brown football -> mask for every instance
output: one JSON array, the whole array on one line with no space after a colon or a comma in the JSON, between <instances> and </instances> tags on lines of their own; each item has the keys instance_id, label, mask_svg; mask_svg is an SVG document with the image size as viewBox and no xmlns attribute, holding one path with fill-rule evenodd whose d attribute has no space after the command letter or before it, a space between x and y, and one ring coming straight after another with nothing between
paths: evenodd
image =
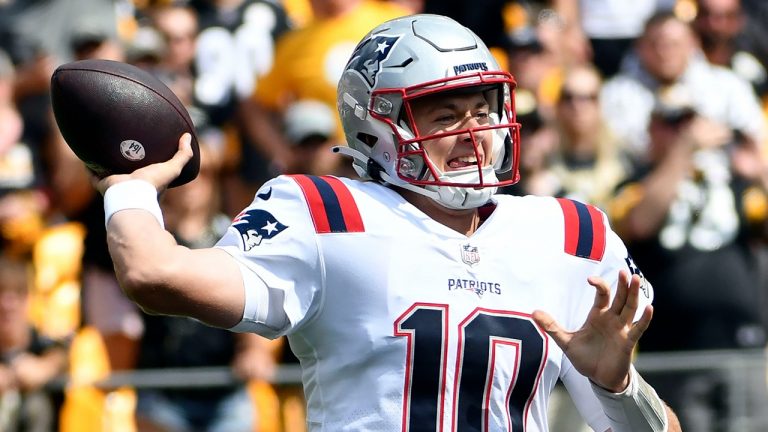
<instances>
[{"instance_id":1,"label":"brown football","mask_svg":"<svg viewBox=\"0 0 768 432\"><path fill-rule=\"evenodd\" d=\"M179 186L193 180L198 174L200 163L200 154L195 128L185 107L175 94L163 83L150 73L130 64L107 60L81 60L58 66L51 79L51 94L53 110L57 125L68 145L95 175L101 178L113 174L126 174L150 164L167 161L174 155L178 148L178 140L183 133L188 132L192 135L193 158L186 164L181 173L169 186Z\"/></svg>"}]
</instances>

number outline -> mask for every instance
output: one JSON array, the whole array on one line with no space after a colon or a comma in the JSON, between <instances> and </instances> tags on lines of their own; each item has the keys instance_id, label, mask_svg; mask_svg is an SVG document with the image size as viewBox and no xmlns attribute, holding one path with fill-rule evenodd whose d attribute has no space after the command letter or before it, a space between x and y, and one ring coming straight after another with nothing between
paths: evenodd
<instances>
[{"instance_id":1,"label":"number outline","mask_svg":"<svg viewBox=\"0 0 768 432\"><path fill-rule=\"evenodd\" d=\"M449 317L450 305L444 304L419 302L412 305L394 321L394 336L406 338L406 362L403 393L403 411L401 429L404 432L410 431L412 419L411 412L412 406L416 345L416 328L405 328L406 322L421 310L441 312L440 370L439 375L436 414L434 425L437 431L445 431L444 414L446 407L446 391L447 385L449 337L452 330L457 331L455 352L454 375L452 383L453 394L451 404L451 432L457 432L462 378L465 364L467 331L473 329L468 326L474 323L481 327L473 331L492 330L481 326L494 317L519 319L522 327L514 326L506 329L520 334L500 334L487 333L487 342L488 348L486 369L484 373L485 381L482 386L480 406L483 412L481 422L483 431L488 431L491 411L491 394L495 377L498 348L505 345L515 347L514 364L504 397L505 415L508 430L513 431L513 416L510 407L515 390L520 383L520 369L523 362L523 344L532 331L539 336L540 346L538 350L526 351L529 356L526 362L528 368L535 366L537 370L535 378L526 387L531 386L527 394L521 386L518 390L525 392L518 395L526 398L519 413L522 430L527 429L528 413L540 385L549 352L549 339L545 332L532 320L531 314L513 311L476 307L457 324L455 330L449 325ZM432 320L432 326L438 318L426 316L422 313L419 318ZM436 344L425 344L427 348L433 348ZM467 401L466 393L462 400ZM420 371L424 371L423 363ZM420 320L413 322L418 324ZM425 347L423 342L421 349Z\"/></svg>"}]
</instances>

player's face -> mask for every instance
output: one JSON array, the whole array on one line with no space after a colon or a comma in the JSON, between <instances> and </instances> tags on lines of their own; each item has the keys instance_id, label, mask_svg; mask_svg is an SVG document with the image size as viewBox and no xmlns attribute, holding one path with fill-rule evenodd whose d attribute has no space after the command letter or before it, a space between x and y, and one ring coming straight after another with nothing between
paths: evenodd
<instances>
[{"instance_id":1,"label":"player's face","mask_svg":"<svg viewBox=\"0 0 768 432\"><path fill-rule=\"evenodd\" d=\"M421 136L443 133L486 126L490 124L489 105L481 92L462 95L436 95L414 100L412 107L417 130ZM482 130L451 135L423 142L424 148L435 166L443 172L453 171L490 165L492 150L492 130ZM475 142L477 146L477 152L475 152Z\"/></svg>"}]
</instances>

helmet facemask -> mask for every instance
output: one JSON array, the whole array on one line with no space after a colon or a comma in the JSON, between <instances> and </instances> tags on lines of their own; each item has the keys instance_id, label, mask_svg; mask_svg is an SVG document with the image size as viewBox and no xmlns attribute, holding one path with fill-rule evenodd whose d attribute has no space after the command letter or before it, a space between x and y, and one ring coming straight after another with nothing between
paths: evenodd
<instances>
[{"instance_id":1,"label":"helmet facemask","mask_svg":"<svg viewBox=\"0 0 768 432\"><path fill-rule=\"evenodd\" d=\"M518 179L517 157L520 125L515 122L512 92L514 82L510 75L504 72L479 72L434 81L403 89L386 89L374 91L371 98L371 115L391 127L397 151L395 168L398 179L411 185L419 186L441 204L449 208L473 208L485 204L498 187L515 183ZM429 134L425 134L418 130L413 108L415 103L430 97L471 95L481 93L488 106L488 120L486 124ZM428 142L452 136L466 136L465 142L471 141L475 161L466 167L442 171L428 154ZM484 147L479 138L482 134L490 137L492 145ZM400 109L396 115L386 110L399 105Z\"/></svg>"}]
</instances>

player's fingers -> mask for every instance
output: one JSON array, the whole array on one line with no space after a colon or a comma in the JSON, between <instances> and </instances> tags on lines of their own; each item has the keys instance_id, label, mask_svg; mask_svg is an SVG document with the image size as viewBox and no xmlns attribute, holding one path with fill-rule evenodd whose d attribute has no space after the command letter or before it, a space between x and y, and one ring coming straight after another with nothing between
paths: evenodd
<instances>
[{"instance_id":1,"label":"player's fingers","mask_svg":"<svg viewBox=\"0 0 768 432\"><path fill-rule=\"evenodd\" d=\"M608 285L605 280L600 277L596 276L592 276L588 278L588 283L596 289L594 302L592 307L599 309L604 309L608 307L610 300L610 289Z\"/></svg>"},{"instance_id":2,"label":"player's fingers","mask_svg":"<svg viewBox=\"0 0 768 432\"><path fill-rule=\"evenodd\" d=\"M535 310L532 315L532 318L536 324L552 337L561 349L565 351L572 337L571 333L564 330L555 320L551 315L546 312L539 310Z\"/></svg>"},{"instance_id":3,"label":"player's fingers","mask_svg":"<svg viewBox=\"0 0 768 432\"><path fill-rule=\"evenodd\" d=\"M99 178L95 175L91 175L90 178L90 182L93 187L100 193L103 195L106 191L106 189L112 184L110 184L104 179Z\"/></svg>"},{"instance_id":4,"label":"player's fingers","mask_svg":"<svg viewBox=\"0 0 768 432\"><path fill-rule=\"evenodd\" d=\"M639 306L639 295L641 279L638 275L632 275L629 286L626 290L627 294L624 306L621 310L620 316L623 322L629 323L633 320Z\"/></svg>"},{"instance_id":5,"label":"player's fingers","mask_svg":"<svg viewBox=\"0 0 768 432\"><path fill-rule=\"evenodd\" d=\"M188 133L184 133L179 140L179 144L178 149L170 161L174 165L179 169L179 173L181 170L193 155L191 144L192 136Z\"/></svg>"},{"instance_id":6,"label":"player's fingers","mask_svg":"<svg viewBox=\"0 0 768 432\"><path fill-rule=\"evenodd\" d=\"M178 149L171 159L165 162L152 164L139 169L132 173L131 177L145 180L153 184L159 192L164 191L167 186L173 179L177 178L186 164L193 155L191 144L192 136L188 133L184 133L179 140Z\"/></svg>"},{"instance_id":7,"label":"player's fingers","mask_svg":"<svg viewBox=\"0 0 768 432\"><path fill-rule=\"evenodd\" d=\"M617 289L613 302L611 306L611 312L617 315L621 314L622 310L623 310L627 300L629 290L628 287L630 283L630 278L628 272L621 270L619 273Z\"/></svg>"},{"instance_id":8,"label":"player's fingers","mask_svg":"<svg viewBox=\"0 0 768 432\"><path fill-rule=\"evenodd\" d=\"M644 310L642 315L639 321L634 324L628 333L628 337L635 343L640 339L642 335L648 328L652 319L653 313L653 305L647 305Z\"/></svg>"},{"instance_id":9,"label":"player's fingers","mask_svg":"<svg viewBox=\"0 0 768 432\"><path fill-rule=\"evenodd\" d=\"M162 164L163 170L161 175L158 171L153 171L152 178L154 179L159 173L159 178L156 179L161 183L156 185L160 191L165 188L167 182L169 182L174 178L178 177L184 167L193 155L193 152L191 148L191 136L189 133L185 133L180 137L178 149L170 160Z\"/></svg>"}]
</instances>

